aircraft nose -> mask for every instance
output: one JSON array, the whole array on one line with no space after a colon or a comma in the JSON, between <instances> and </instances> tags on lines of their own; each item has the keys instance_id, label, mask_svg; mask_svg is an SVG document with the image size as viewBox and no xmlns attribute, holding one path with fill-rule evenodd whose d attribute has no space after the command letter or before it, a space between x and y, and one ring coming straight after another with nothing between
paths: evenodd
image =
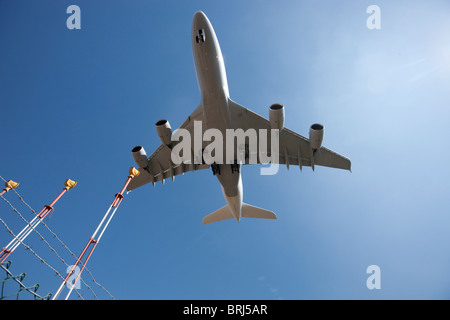
<instances>
[{"instance_id":1,"label":"aircraft nose","mask_svg":"<svg viewBox=\"0 0 450 320\"><path fill-rule=\"evenodd\" d=\"M207 20L208 22L207 16L201 11L197 11L194 16L194 25L199 26L204 26L206 22Z\"/></svg>"},{"instance_id":2,"label":"aircraft nose","mask_svg":"<svg viewBox=\"0 0 450 320\"><path fill-rule=\"evenodd\" d=\"M197 21L201 19L203 20L207 17L206 16L203 11L200 10L196 12L194 16L194 20L198 20Z\"/></svg>"}]
</instances>

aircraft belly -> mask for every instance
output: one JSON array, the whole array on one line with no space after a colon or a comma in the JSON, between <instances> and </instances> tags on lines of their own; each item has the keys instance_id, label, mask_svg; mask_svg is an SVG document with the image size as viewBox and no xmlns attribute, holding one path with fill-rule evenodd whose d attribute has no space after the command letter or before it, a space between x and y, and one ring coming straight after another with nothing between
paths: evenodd
<instances>
[{"instance_id":1,"label":"aircraft belly","mask_svg":"<svg viewBox=\"0 0 450 320\"><path fill-rule=\"evenodd\" d=\"M221 165L221 174L217 175L218 178L221 184L222 190L226 201L235 218L239 221L241 217L241 212L243 197L243 193L242 182L240 173L235 171L232 173L230 165Z\"/></svg>"},{"instance_id":2,"label":"aircraft belly","mask_svg":"<svg viewBox=\"0 0 450 320\"><path fill-rule=\"evenodd\" d=\"M221 184L223 191L224 195L229 197L233 197L239 194L240 174L240 173L236 171L232 172L230 164L221 164L220 167L220 174L217 174L216 176Z\"/></svg>"}]
</instances>

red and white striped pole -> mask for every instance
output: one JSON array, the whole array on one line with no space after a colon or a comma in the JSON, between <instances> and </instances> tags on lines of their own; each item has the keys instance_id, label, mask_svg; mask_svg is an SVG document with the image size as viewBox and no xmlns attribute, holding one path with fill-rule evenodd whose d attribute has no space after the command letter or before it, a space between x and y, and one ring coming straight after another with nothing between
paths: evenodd
<instances>
[{"instance_id":1,"label":"red and white striped pole","mask_svg":"<svg viewBox=\"0 0 450 320\"><path fill-rule=\"evenodd\" d=\"M11 180L10 180L5 183L5 188L0 192L0 196L1 196L5 193L12 189L14 189L20 184L17 182L15 182Z\"/></svg>"},{"instance_id":2,"label":"red and white striped pole","mask_svg":"<svg viewBox=\"0 0 450 320\"><path fill-rule=\"evenodd\" d=\"M100 223L95 231L90 238L80 255L77 259L75 263L71 268L66 277L62 283L53 297L52 300L56 300L59 296L66 285L70 286L69 287L69 291L64 300L67 300L80 277L82 272L84 269L94 250L98 244L103 234L113 217L123 198L123 194L130 181L135 177L139 175L139 171L132 166L129 170L129 175L121 191L115 195L115 197L111 205L102 219ZM68 284L69 279L71 278L75 271L77 266L80 264L84 256L88 251L88 255L85 260L81 265L80 271L78 273L73 283L74 284ZM101 228L101 231L97 239L96 237L99 232ZM112 214L110 213L113 208Z\"/></svg>"},{"instance_id":3,"label":"red and white striped pole","mask_svg":"<svg viewBox=\"0 0 450 320\"><path fill-rule=\"evenodd\" d=\"M14 251L26 238L40 223L47 215L49 213L54 210L53 205L60 199L62 195L77 184L77 182L69 179L65 180L65 187L59 195L52 201L50 205L45 205L38 215L30 221L20 233L5 247L0 251L0 262L4 262Z\"/></svg>"}]
</instances>

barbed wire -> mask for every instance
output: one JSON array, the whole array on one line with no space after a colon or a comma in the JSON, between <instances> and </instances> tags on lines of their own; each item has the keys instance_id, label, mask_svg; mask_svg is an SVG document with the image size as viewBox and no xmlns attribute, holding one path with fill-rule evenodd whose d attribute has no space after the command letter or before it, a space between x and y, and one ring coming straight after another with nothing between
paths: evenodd
<instances>
[{"instance_id":1,"label":"barbed wire","mask_svg":"<svg viewBox=\"0 0 450 320\"><path fill-rule=\"evenodd\" d=\"M6 199L2 196L1 197L2 199L9 204L10 207L21 217L23 221L29 225L32 229L34 231L35 231L43 242L46 243L49 248L61 261L63 263L68 267L70 266L66 262L60 255L48 242L41 234L39 231L38 231L25 219L23 217L17 209ZM87 287L92 293L97 300L98 300L97 296L94 292L91 287L84 282L84 280L80 279ZM15 239L19 239L15 237L14 235Z\"/></svg>"},{"instance_id":2,"label":"barbed wire","mask_svg":"<svg viewBox=\"0 0 450 320\"><path fill-rule=\"evenodd\" d=\"M4 220L0 218L0 221L5 227L12 236L16 239L28 250L41 262L54 272L64 281L64 277L54 268L47 262L36 253L30 246L26 244L13 233L13 232L4 221ZM75 290L80 298L84 300L84 299L79 292L75 289ZM1 198L2 198L7 201L2 195Z\"/></svg>"},{"instance_id":3,"label":"barbed wire","mask_svg":"<svg viewBox=\"0 0 450 320\"><path fill-rule=\"evenodd\" d=\"M41 240L45 242L52 252L54 252L59 259L68 267L69 266L64 260L57 252L44 238L37 230L30 225L30 224L10 202L2 196L1 196L9 205L21 218L24 221L38 234ZM56 233L51 230L45 222L41 220L41 224L43 224L46 229L52 234L54 238L58 240L63 247L71 254L71 256L77 259L77 257L69 247L58 237ZM84 269L89 273L91 277L93 282L102 289L114 300L115 300L114 296L103 286L97 282L92 273L88 268ZM12 189L21 201L24 204L30 209L35 216L37 216L36 212L24 199L15 189ZM80 277L80 281L89 289L97 300L99 299L91 287ZM7 182L1 175L0 177L5 183ZM2 221L5 226L9 229L6 224Z\"/></svg>"},{"instance_id":4,"label":"barbed wire","mask_svg":"<svg viewBox=\"0 0 450 320\"><path fill-rule=\"evenodd\" d=\"M55 239L59 241L62 246L70 253L73 258L77 259L77 257L63 241L58 237L56 233L52 231L44 221L41 221L41 224L52 234ZM92 273L86 266L85 269L90 275L94 283L101 288L114 300L115 300L114 296L103 286L99 283L97 282ZM37 215L35 211L25 201L15 189L13 189L13 190L22 202L36 215ZM84 281L83 282L84 284L89 287Z\"/></svg>"}]
</instances>

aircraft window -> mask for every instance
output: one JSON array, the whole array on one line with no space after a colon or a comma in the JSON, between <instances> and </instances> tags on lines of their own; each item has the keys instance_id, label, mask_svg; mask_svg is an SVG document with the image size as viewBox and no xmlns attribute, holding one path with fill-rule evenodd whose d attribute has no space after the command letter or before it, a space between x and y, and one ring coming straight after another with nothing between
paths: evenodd
<instances>
[{"instance_id":1,"label":"aircraft window","mask_svg":"<svg viewBox=\"0 0 450 320\"><path fill-rule=\"evenodd\" d=\"M196 41L197 43L204 42L205 42L206 38L205 40L205 34L204 29L199 29L197 32Z\"/></svg>"}]
</instances>

